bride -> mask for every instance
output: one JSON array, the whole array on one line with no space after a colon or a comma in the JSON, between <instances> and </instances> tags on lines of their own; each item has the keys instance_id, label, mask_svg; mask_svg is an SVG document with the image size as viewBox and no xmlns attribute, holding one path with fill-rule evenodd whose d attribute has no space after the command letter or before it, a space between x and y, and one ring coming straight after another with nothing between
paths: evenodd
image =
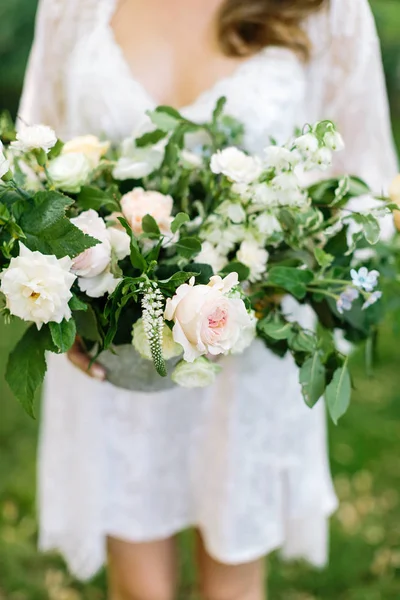
<instances>
[{"instance_id":1,"label":"bride","mask_svg":"<svg viewBox=\"0 0 400 600\"><path fill-rule=\"evenodd\" d=\"M256 342L239 362L229 358L217 384L211 390L187 392L181 389L153 394L131 393L107 384L99 364L88 370L88 359L77 341L69 358L51 355L44 399L39 468L40 548L61 550L72 572L82 580L93 576L109 556L111 600L169 600L175 596L176 569L175 535L189 526L197 530L197 556L203 596L210 600L259 600L263 599L263 556L279 547L285 557L304 557L316 565L325 564L327 551L327 522L336 505L327 459L325 413L322 401L311 411L303 404L296 368L290 356L280 360ZM40 0L35 35L19 116L21 125L41 122L53 126L64 140L87 133L103 134L117 143L143 125L146 111L160 104L171 104L192 120L207 120L218 97L227 96L227 111L245 123L247 149L260 153L271 136L284 143L296 127L325 117L334 120L345 138L346 148L335 167L364 177L378 193L396 172L378 38L367 0L146 0ZM285 307L299 318L300 307Z\"/></svg>"}]
</instances>

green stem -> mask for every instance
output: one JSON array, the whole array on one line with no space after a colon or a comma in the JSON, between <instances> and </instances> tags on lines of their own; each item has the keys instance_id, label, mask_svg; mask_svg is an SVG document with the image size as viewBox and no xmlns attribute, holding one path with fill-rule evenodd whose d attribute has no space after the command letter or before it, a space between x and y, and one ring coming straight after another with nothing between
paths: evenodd
<instances>
[{"instance_id":1,"label":"green stem","mask_svg":"<svg viewBox=\"0 0 400 600\"><path fill-rule=\"evenodd\" d=\"M330 297L336 300L337 301L338 300L338 296L337 295L332 293L325 290L322 290L318 288L314 288L310 286L308 286L307 289L307 291L314 292L321 294L325 296Z\"/></svg>"}]
</instances>

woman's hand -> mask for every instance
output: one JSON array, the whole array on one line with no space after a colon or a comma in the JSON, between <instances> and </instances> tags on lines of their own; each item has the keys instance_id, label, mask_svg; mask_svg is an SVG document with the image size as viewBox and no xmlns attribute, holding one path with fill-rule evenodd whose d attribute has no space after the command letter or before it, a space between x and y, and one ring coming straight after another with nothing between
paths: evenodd
<instances>
[{"instance_id":1,"label":"woman's hand","mask_svg":"<svg viewBox=\"0 0 400 600\"><path fill-rule=\"evenodd\" d=\"M95 379L102 381L106 380L106 373L104 368L100 364L96 363L91 364L91 358L85 349L83 344L80 338L76 336L76 339L73 345L67 354L70 361L78 368L83 372L88 375Z\"/></svg>"}]
</instances>

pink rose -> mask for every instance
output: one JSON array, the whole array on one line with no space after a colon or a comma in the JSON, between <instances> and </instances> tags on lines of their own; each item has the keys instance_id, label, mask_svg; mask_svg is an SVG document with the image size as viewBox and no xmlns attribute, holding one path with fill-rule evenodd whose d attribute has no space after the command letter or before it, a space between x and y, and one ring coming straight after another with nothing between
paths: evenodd
<instances>
[{"instance_id":1,"label":"pink rose","mask_svg":"<svg viewBox=\"0 0 400 600\"><path fill-rule=\"evenodd\" d=\"M123 214L129 223L134 233L139 234L143 232L142 223L142 219L148 214L154 218L162 234L167 235L171 235L170 227L172 220L171 214L173 206L173 200L171 196L162 194L156 191L146 191L142 188L138 187L121 197L121 205Z\"/></svg>"},{"instance_id":2,"label":"pink rose","mask_svg":"<svg viewBox=\"0 0 400 600\"><path fill-rule=\"evenodd\" d=\"M234 349L245 332L254 327L250 316L242 299L234 294L230 298L227 294L238 284L238 273L231 273L226 277L213 276L208 285L194 285L194 278L187 284L181 285L176 291L176 295L166 303L165 316L166 320L174 321L173 334L174 340L184 348L184 361L192 362L201 355L209 354L211 355L226 354Z\"/></svg>"}]
</instances>

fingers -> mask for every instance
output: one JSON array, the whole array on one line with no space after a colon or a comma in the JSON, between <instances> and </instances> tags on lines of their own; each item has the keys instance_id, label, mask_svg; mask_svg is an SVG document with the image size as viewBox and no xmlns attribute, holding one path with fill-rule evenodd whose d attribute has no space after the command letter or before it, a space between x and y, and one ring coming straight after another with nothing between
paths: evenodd
<instances>
[{"instance_id":1,"label":"fingers","mask_svg":"<svg viewBox=\"0 0 400 600\"><path fill-rule=\"evenodd\" d=\"M96 363L91 364L91 359L83 347L80 341L76 340L74 344L68 352L67 355L70 361L78 368L90 376L98 380L103 381L106 379L106 373L104 368L100 364Z\"/></svg>"}]
</instances>

